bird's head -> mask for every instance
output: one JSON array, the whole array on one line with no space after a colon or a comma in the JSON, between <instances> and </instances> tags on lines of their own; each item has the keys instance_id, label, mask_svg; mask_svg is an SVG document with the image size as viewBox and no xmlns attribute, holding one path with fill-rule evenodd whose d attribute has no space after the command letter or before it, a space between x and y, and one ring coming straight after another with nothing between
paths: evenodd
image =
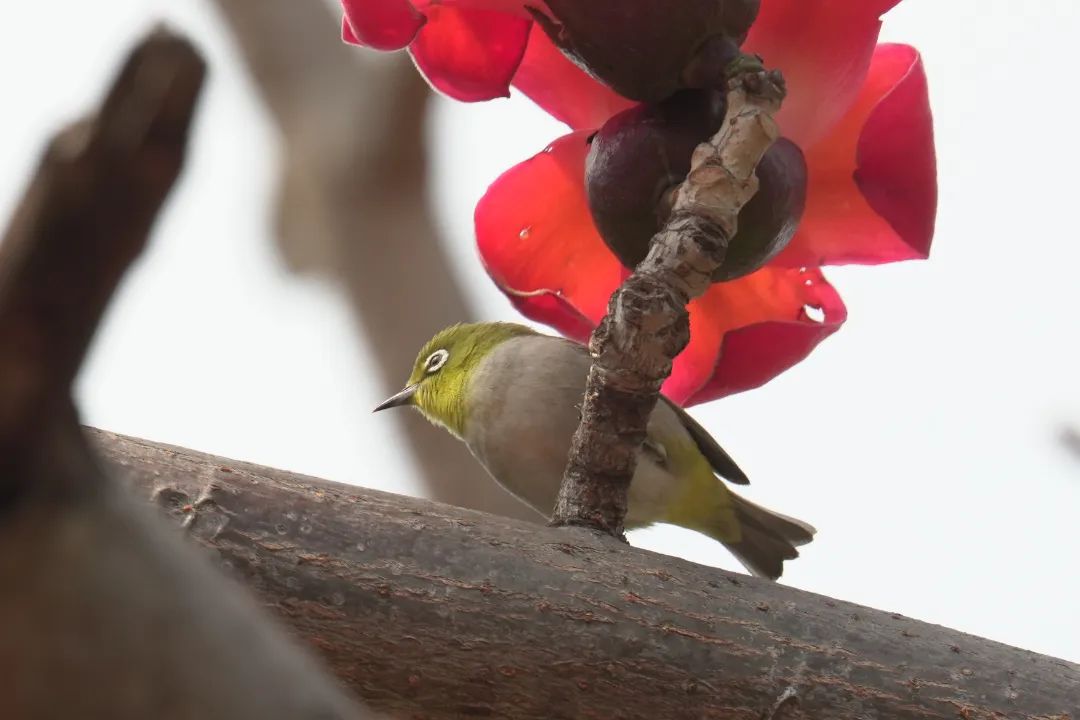
<instances>
[{"instance_id":1,"label":"bird's head","mask_svg":"<svg viewBox=\"0 0 1080 720\"><path fill-rule=\"evenodd\" d=\"M410 405L415 407L432 422L443 426L459 437L463 434L466 418L466 395L471 378L483 359L494 349L511 338L536 333L531 329L520 324L498 322L458 324L442 330L424 345L417 357L405 388L377 406L374 411Z\"/></svg>"}]
</instances>

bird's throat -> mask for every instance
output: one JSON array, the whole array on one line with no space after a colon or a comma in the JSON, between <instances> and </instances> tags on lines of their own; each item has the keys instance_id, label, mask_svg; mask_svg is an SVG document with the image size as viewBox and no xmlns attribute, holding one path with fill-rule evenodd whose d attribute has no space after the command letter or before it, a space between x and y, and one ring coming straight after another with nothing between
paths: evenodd
<instances>
[{"instance_id":1,"label":"bird's throat","mask_svg":"<svg viewBox=\"0 0 1080 720\"><path fill-rule=\"evenodd\" d=\"M434 393L422 386L418 390L415 405L430 422L445 429L459 439L463 438L465 421L465 397L462 387L445 387Z\"/></svg>"}]
</instances>

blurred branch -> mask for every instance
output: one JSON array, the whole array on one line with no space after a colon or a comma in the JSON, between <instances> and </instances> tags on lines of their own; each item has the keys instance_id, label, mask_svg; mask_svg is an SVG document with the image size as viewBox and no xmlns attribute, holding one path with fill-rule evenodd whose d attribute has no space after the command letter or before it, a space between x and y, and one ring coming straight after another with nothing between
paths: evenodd
<instances>
[{"instance_id":1,"label":"blurred branch","mask_svg":"<svg viewBox=\"0 0 1080 720\"><path fill-rule=\"evenodd\" d=\"M1068 452L1070 452L1076 459L1080 460L1080 430L1072 426L1065 426L1061 429L1059 437L1062 444Z\"/></svg>"},{"instance_id":2,"label":"blurred branch","mask_svg":"<svg viewBox=\"0 0 1080 720\"><path fill-rule=\"evenodd\" d=\"M324 656L341 680L375 708L406 719L449 720L472 717L530 720L561 718L780 720L946 720L1065 720L1076 708L1080 666L885 612L637 549L595 533L545 527L420 500L320 480L109 433L93 432L97 447L137 495L164 508Z\"/></svg>"},{"instance_id":3,"label":"blurred branch","mask_svg":"<svg viewBox=\"0 0 1080 720\"><path fill-rule=\"evenodd\" d=\"M142 250L149 231L183 165L189 127L206 71L202 57L185 39L158 29L133 49L96 116L62 131L50 144L0 246L0 589L0 717L57 720L72 718L135 720L145 718L272 719L360 718L360 712L233 582L225 579L162 524L120 492L100 470L79 427L70 395L71 385L106 306L126 269Z\"/></svg>"},{"instance_id":4,"label":"blurred branch","mask_svg":"<svg viewBox=\"0 0 1080 720\"><path fill-rule=\"evenodd\" d=\"M383 56L348 47L340 41L340 19L325 0L214 0L233 34L263 100L280 132L286 161L277 205L277 230L282 251L293 269L329 275L344 284L370 355L386 395L399 389L414 361L415 348L441 328L472 316L439 238L427 200L427 158L422 130L430 91L404 53ZM439 501L537 521L540 517L500 488L482 472L464 446L446 434L434 431L414 413L398 415L429 495Z\"/></svg>"}]
</instances>

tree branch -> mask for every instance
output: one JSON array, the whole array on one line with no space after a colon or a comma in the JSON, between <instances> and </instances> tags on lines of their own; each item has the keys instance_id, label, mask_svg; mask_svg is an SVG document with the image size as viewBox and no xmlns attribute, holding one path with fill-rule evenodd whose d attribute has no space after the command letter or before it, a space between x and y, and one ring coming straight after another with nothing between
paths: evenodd
<instances>
[{"instance_id":1,"label":"tree branch","mask_svg":"<svg viewBox=\"0 0 1080 720\"><path fill-rule=\"evenodd\" d=\"M94 444L137 495L167 509L197 542L210 550L327 659L341 680L377 709L402 717L448 720L468 716L522 720L567 718L763 720L859 720L872 717L893 720L1075 720L1080 666L884 612L644 551L595 533L543 527L414 499L324 481L97 431Z\"/></svg>"},{"instance_id":2,"label":"tree branch","mask_svg":"<svg viewBox=\"0 0 1080 720\"><path fill-rule=\"evenodd\" d=\"M629 485L635 471L639 451L663 381L670 375L673 360L686 346L690 339L687 303L707 291L714 271L723 263L729 240L735 233L739 211L757 191L756 166L779 133L773 118L785 93L780 73L756 71L734 75L729 84L727 116L719 133L695 150L687 179L678 189L667 225L653 238L648 255L609 300L608 311L589 341L593 361L588 378L581 421L573 437L569 459L551 523L558 525L584 525L622 536Z\"/></svg>"},{"instance_id":3,"label":"tree branch","mask_svg":"<svg viewBox=\"0 0 1080 720\"><path fill-rule=\"evenodd\" d=\"M206 71L202 58L186 40L158 29L132 51L96 116L61 132L49 146L0 246L0 588L0 718L121 720L203 718L218 720L360 718L360 711L278 630L241 590L123 494L102 474L79 427L69 390L100 318L123 273L143 248L149 231L183 165L189 127Z\"/></svg>"},{"instance_id":4,"label":"tree branch","mask_svg":"<svg viewBox=\"0 0 1080 720\"><path fill-rule=\"evenodd\" d=\"M423 132L430 89L404 54L382 56L348 47L339 41L340 20L325 0L214 0L236 41L263 100L279 130L286 160L277 204L279 245L292 268L327 275L342 283L386 396L399 390L415 359L413 349L445 326L468 320L472 313L452 271L452 264L442 245L427 199L427 157ZM440 501L539 522L540 517L481 473L461 442L434 430L414 412L397 415L427 494Z\"/></svg>"}]
</instances>

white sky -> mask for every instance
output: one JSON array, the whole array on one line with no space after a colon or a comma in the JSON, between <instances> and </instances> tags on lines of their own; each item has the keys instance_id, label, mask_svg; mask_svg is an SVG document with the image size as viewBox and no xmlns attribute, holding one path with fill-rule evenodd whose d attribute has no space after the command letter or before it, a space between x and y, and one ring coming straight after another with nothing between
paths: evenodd
<instances>
[{"instance_id":1,"label":"white sky","mask_svg":"<svg viewBox=\"0 0 1080 720\"><path fill-rule=\"evenodd\" d=\"M1072 91L1080 7L1074 0L906 0L887 17L883 39L910 42L924 51L938 139L941 208L931 261L875 268L843 268L829 273L850 307L850 321L805 362L762 389L693 409L753 477L750 498L816 524L820 536L786 571L786 583L1080 662L1076 517L1080 511L1080 462L1057 441L1062 423L1080 424L1080 243L1075 229L1078 107ZM213 68L188 168L147 253L122 288L77 388L86 422L103 428L356 484L410 494L411 461L395 447L394 424L369 412L381 397L364 360L368 339L355 338L345 305L330 287L288 276L267 239L276 159L273 133L213 12L196 0L112 0L106 4L64 1L0 4L0 75L6 106L0 118L0 214L7 218L48 132L92 104L126 48L153 20L164 17L191 34L208 54ZM498 172L541 149L563 129L523 99L477 106L438 102L433 115L435 202L461 276L485 319L519 319L483 274L472 247L471 213L475 201ZM722 548L689 532L663 528L633 534L635 543L708 564L739 569ZM417 346L426 338L378 338Z\"/></svg>"}]
</instances>

